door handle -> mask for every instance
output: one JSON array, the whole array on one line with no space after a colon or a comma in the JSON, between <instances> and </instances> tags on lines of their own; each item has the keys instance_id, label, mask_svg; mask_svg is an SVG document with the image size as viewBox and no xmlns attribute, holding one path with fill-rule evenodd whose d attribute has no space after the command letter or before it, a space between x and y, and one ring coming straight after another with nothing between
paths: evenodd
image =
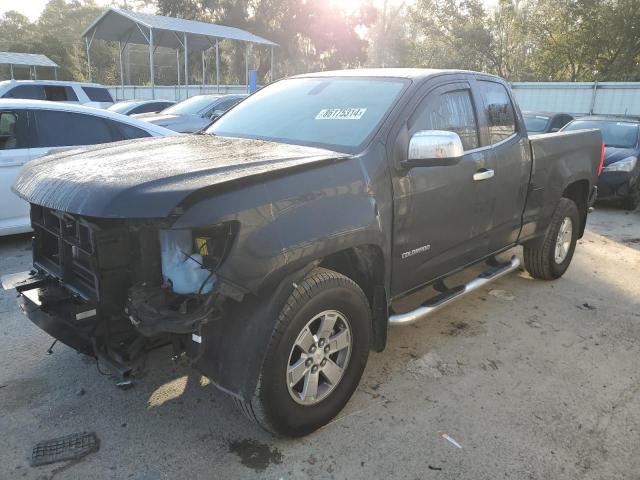
<instances>
[{"instance_id":1,"label":"door handle","mask_svg":"<svg viewBox=\"0 0 640 480\"><path fill-rule=\"evenodd\" d=\"M494 170L490 169L483 169L481 170L476 172L473 176L473 180L476 181L480 181L492 178L495 175Z\"/></svg>"}]
</instances>

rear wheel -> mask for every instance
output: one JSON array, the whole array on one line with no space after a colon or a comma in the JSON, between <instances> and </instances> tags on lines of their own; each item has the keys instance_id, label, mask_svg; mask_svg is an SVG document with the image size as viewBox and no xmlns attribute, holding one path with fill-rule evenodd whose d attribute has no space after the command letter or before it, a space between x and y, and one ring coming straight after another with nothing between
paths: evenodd
<instances>
[{"instance_id":1,"label":"rear wheel","mask_svg":"<svg viewBox=\"0 0 640 480\"><path fill-rule=\"evenodd\" d=\"M268 348L256 391L250 402L243 402L241 406L244 413L264 428L274 433L295 437L308 434L326 424L343 408L357 387L367 361L369 349L371 321L368 301L359 286L347 277L328 269L316 268L294 290L281 312Z\"/></svg>"},{"instance_id":2,"label":"rear wheel","mask_svg":"<svg viewBox=\"0 0 640 480\"><path fill-rule=\"evenodd\" d=\"M549 280L556 279L562 276L568 268L573 256L578 237L579 225L579 216L576 204L568 198L561 198L553 215L545 236L543 240L531 245L524 245L524 259L525 267L532 277Z\"/></svg>"}]
</instances>

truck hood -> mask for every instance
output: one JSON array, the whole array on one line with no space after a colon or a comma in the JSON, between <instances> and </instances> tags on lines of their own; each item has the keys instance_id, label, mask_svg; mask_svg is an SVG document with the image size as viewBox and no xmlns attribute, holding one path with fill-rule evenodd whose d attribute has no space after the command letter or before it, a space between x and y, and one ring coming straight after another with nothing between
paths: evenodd
<instances>
[{"instance_id":1,"label":"truck hood","mask_svg":"<svg viewBox=\"0 0 640 480\"><path fill-rule=\"evenodd\" d=\"M185 135L179 136L132 140L54 154L30 162L21 170L13 187L14 192L29 202L65 212L103 218L165 218L191 194L205 188L214 190L222 186L285 172L349 158L346 154L315 148L255 140L218 137L207 135Z\"/></svg>"}]
</instances>

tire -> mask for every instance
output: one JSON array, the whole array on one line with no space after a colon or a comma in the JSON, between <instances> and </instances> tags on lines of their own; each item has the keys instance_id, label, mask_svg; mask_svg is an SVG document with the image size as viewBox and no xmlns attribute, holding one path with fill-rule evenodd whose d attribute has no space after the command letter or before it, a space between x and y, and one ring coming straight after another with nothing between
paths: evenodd
<instances>
[{"instance_id":1,"label":"tire","mask_svg":"<svg viewBox=\"0 0 640 480\"><path fill-rule=\"evenodd\" d=\"M538 279L551 280L559 278L566 272L572 259L577 241L580 225L579 213L576 204L568 198L561 198L554 213L544 238L540 241L524 246L524 259L525 267L531 276ZM566 221L570 222L571 230L569 238L565 231L563 246L559 251L556 246L562 229ZM555 253L564 254L557 257Z\"/></svg>"},{"instance_id":2,"label":"tire","mask_svg":"<svg viewBox=\"0 0 640 480\"><path fill-rule=\"evenodd\" d=\"M630 186L630 191L629 195L622 201L621 205L623 209L631 211L635 211L640 204L640 178L634 185Z\"/></svg>"},{"instance_id":3,"label":"tire","mask_svg":"<svg viewBox=\"0 0 640 480\"><path fill-rule=\"evenodd\" d=\"M341 274L322 268L316 268L295 288L280 313L266 353L255 394L249 402L238 401L238 405L246 416L266 430L279 435L298 437L306 435L325 425L341 411L357 387L367 362L370 344L371 326L371 310L365 294L355 282ZM313 378L319 379L316 397L304 396L307 383L313 385ZM330 325L333 320L335 325L327 338L332 339L321 347L324 334L320 332L323 325ZM334 379L339 378L329 360L335 365L342 365L342 373L339 379L333 383L329 382L329 372ZM305 373L299 382L291 386L291 378L297 379L303 368ZM327 354L342 346L347 340L351 345ZM309 347L309 338L314 339ZM298 365L300 370L291 369ZM304 350L298 344L305 344Z\"/></svg>"}]
</instances>

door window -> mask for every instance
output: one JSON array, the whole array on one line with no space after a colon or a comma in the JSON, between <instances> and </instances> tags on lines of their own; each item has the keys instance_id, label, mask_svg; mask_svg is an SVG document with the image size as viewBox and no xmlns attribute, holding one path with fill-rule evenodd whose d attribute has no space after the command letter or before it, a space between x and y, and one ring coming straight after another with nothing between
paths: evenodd
<instances>
[{"instance_id":1,"label":"door window","mask_svg":"<svg viewBox=\"0 0 640 480\"><path fill-rule=\"evenodd\" d=\"M60 111L36 110L35 115L37 127L38 147L78 146L104 143L116 140L109 126L104 119L91 115Z\"/></svg>"},{"instance_id":2,"label":"door window","mask_svg":"<svg viewBox=\"0 0 640 480\"><path fill-rule=\"evenodd\" d=\"M478 127L469 90L465 89L443 93L434 100L429 97L420 105L409 121L411 134L421 130L438 130L451 131L458 134L466 151L478 148L479 144L478 137Z\"/></svg>"},{"instance_id":3,"label":"door window","mask_svg":"<svg viewBox=\"0 0 640 480\"><path fill-rule=\"evenodd\" d=\"M81 87L90 100L94 102L108 102L112 104L113 100L109 92L106 88L94 87Z\"/></svg>"},{"instance_id":4,"label":"door window","mask_svg":"<svg viewBox=\"0 0 640 480\"><path fill-rule=\"evenodd\" d=\"M490 143L495 144L509 137L515 133L515 113L506 89L502 84L489 81L479 81L484 99L485 114L487 118L489 130Z\"/></svg>"},{"instance_id":5,"label":"door window","mask_svg":"<svg viewBox=\"0 0 640 480\"><path fill-rule=\"evenodd\" d=\"M38 100L45 100L46 98L44 90L41 85L18 85L5 94L3 98L35 99Z\"/></svg>"},{"instance_id":6,"label":"door window","mask_svg":"<svg viewBox=\"0 0 640 480\"><path fill-rule=\"evenodd\" d=\"M47 100L54 101L76 101L78 100L76 95L72 88L67 86L51 85L46 85L42 88L44 88L45 95Z\"/></svg>"},{"instance_id":7,"label":"door window","mask_svg":"<svg viewBox=\"0 0 640 480\"><path fill-rule=\"evenodd\" d=\"M112 127L116 129L121 135L121 139L123 140L141 138L151 137L152 135L148 132L138 127L133 126L122 122L117 122L108 120Z\"/></svg>"},{"instance_id":8,"label":"door window","mask_svg":"<svg viewBox=\"0 0 640 480\"><path fill-rule=\"evenodd\" d=\"M6 150L28 148L28 143L26 140L25 130L26 124L26 111L0 111L0 150Z\"/></svg>"}]
</instances>

